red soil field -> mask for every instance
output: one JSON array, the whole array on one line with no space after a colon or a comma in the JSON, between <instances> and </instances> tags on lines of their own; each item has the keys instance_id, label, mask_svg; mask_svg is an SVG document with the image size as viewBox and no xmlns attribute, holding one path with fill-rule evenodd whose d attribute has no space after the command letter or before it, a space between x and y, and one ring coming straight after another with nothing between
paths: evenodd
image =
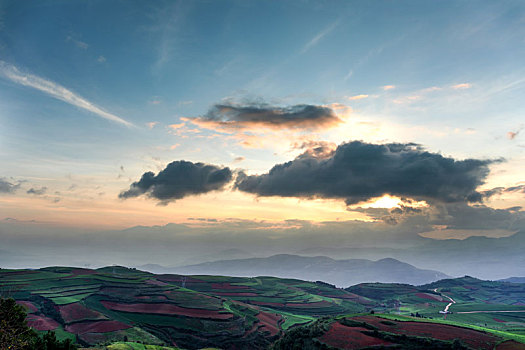
<instances>
[{"instance_id":1,"label":"red soil field","mask_svg":"<svg viewBox=\"0 0 525 350\"><path fill-rule=\"evenodd\" d=\"M362 297L356 294L348 292L348 293L341 295L326 294L324 293L320 294L320 295L332 298L336 298L350 300L357 300L362 299Z\"/></svg>"},{"instance_id":2,"label":"red soil field","mask_svg":"<svg viewBox=\"0 0 525 350\"><path fill-rule=\"evenodd\" d=\"M31 314L30 313L27 317L27 322L29 327L33 328L39 331L44 331L53 330L59 327L59 324L54 320L50 318L43 316L39 316Z\"/></svg>"},{"instance_id":3,"label":"red soil field","mask_svg":"<svg viewBox=\"0 0 525 350\"><path fill-rule=\"evenodd\" d=\"M20 300L15 302L18 304L24 306L29 313L32 313L37 311L38 310L37 307L32 303L33 302Z\"/></svg>"},{"instance_id":4,"label":"red soil field","mask_svg":"<svg viewBox=\"0 0 525 350\"><path fill-rule=\"evenodd\" d=\"M259 295L258 294L249 292L215 292L214 294L221 296L251 296L255 297Z\"/></svg>"},{"instance_id":5,"label":"red soil field","mask_svg":"<svg viewBox=\"0 0 525 350\"><path fill-rule=\"evenodd\" d=\"M327 345L342 349L353 349L374 346L381 345L385 346L394 344L384 340L372 337L360 332L368 330L361 327L348 327L336 322L332 324L330 329L321 337L317 339Z\"/></svg>"},{"instance_id":6,"label":"red soil field","mask_svg":"<svg viewBox=\"0 0 525 350\"><path fill-rule=\"evenodd\" d=\"M320 301L322 302L304 303L286 303L286 307L295 308L318 308L323 307L332 306L332 304L328 302L324 301Z\"/></svg>"},{"instance_id":7,"label":"red soil field","mask_svg":"<svg viewBox=\"0 0 525 350\"><path fill-rule=\"evenodd\" d=\"M377 327L381 330L401 334L417 336L429 337L442 340L448 340L461 339L464 343L477 349L493 349L496 343L501 342L501 338L477 331L466 328L434 323L405 321L395 321L396 325L392 326L385 325L381 323L384 319L368 316L352 317L353 320L364 321Z\"/></svg>"},{"instance_id":8,"label":"red soil field","mask_svg":"<svg viewBox=\"0 0 525 350\"><path fill-rule=\"evenodd\" d=\"M494 321L502 323L505 323L506 321L496 318L493 318Z\"/></svg>"},{"instance_id":9,"label":"red soil field","mask_svg":"<svg viewBox=\"0 0 525 350\"><path fill-rule=\"evenodd\" d=\"M190 277L180 276L176 275L172 275L166 274L168 275L156 275L156 279L161 281L172 282L178 283L176 282L182 283L185 277L186 284L187 283L205 283L207 282L201 280Z\"/></svg>"},{"instance_id":10,"label":"red soil field","mask_svg":"<svg viewBox=\"0 0 525 350\"><path fill-rule=\"evenodd\" d=\"M253 301L249 301L250 305L251 304L262 306L271 306L284 307L285 305L283 303L269 302Z\"/></svg>"},{"instance_id":11,"label":"red soil field","mask_svg":"<svg viewBox=\"0 0 525 350\"><path fill-rule=\"evenodd\" d=\"M233 317L233 314L227 313L219 313L218 311L201 309L183 308L172 304L154 303L138 303L130 304L118 303L107 301L100 301L106 308L111 310L128 312L139 313L175 315L180 315L190 317L216 319L229 319Z\"/></svg>"},{"instance_id":12,"label":"red soil field","mask_svg":"<svg viewBox=\"0 0 525 350\"><path fill-rule=\"evenodd\" d=\"M207 305L206 301L210 300L212 304L218 300L218 298L203 294L196 294L192 296L186 294L185 297L188 297L189 300L194 300L197 304L201 302L203 303L203 307L198 307L197 305L193 305L193 308L200 309L202 308L207 309L211 309L204 307ZM176 304L180 299L180 295L176 292L167 291L162 294L165 294L169 300L173 300Z\"/></svg>"},{"instance_id":13,"label":"red soil field","mask_svg":"<svg viewBox=\"0 0 525 350\"><path fill-rule=\"evenodd\" d=\"M169 284L158 280L152 279L148 279L150 280L146 280L145 283L152 285L161 286L165 286Z\"/></svg>"},{"instance_id":14,"label":"red soil field","mask_svg":"<svg viewBox=\"0 0 525 350\"><path fill-rule=\"evenodd\" d=\"M264 331L264 330L269 331L272 336L273 336L279 333L279 324L282 318L281 315L264 312L258 312L260 313L256 316L259 320L262 326L260 329Z\"/></svg>"},{"instance_id":15,"label":"red soil field","mask_svg":"<svg viewBox=\"0 0 525 350\"><path fill-rule=\"evenodd\" d=\"M464 285L462 286L466 289L473 290L477 290L478 288L474 286L468 285Z\"/></svg>"},{"instance_id":16,"label":"red soil field","mask_svg":"<svg viewBox=\"0 0 525 350\"><path fill-rule=\"evenodd\" d=\"M80 268L76 269L74 269L70 272L75 276L82 275L89 275L96 274L97 272L96 270Z\"/></svg>"},{"instance_id":17,"label":"red soil field","mask_svg":"<svg viewBox=\"0 0 525 350\"><path fill-rule=\"evenodd\" d=\"M222 290L241 289L252 289L248 286L246 286L238 285L240 286L234 285L229 284L231 283L212 283L211 286L214 290L219 289L219 290L224 289Z\"/></svg>"},{"instance_id":18,"label":"red soil field","mask_svg":"<svg viewBox=\"0 0 525 350\"><path fill-rule=\"evenodd\" d=\"M184 294L188 297L192 296L192 299L216 299L218 298L209 295L198 293L200 294L188 293ZM161 293L165 294L169 298L175 299L180 297L180 296L179 292L175 291L165 291Z\"/></svg>"},{"instance_id":19,"label":"red soil field","mask_svg":"<svg viewBox=\"0 0 525 350\"><path fill-rule=\"evenodd\" d=\"M100 293L101 292L105 294L115 294L125 296L133 297L137 292L138 291L134 288L123 287L119 288L115 287L104 287L100 289Z\"/></svg>"},{"instance_id":20,"label":"red soil field","mask_svg":"<svg viewBox=\"0 0 525 350\"><path fill-rule=\"evenodd\" d=\"M162 295L157 295L153 296L137 296L136 299L141 300L168 300L168 298L166 296Z\"/></svg>"},{"instance_id":21,"label":"red soil field","mask_svg":"<svg viewBox=\"0 0 525 350\"><path fill-rule=\"evenodd\" d=\"M66 325L65 329L69 332L77 334L90 333L101 333L112 332L127 329L133 327L118 321L112 320L104 321L94 321L75 323L70 325Z\"/></svg>"},{"instance_id":22,"label":"red soil field","mask_svg":"<svg viewBox=\"0 0 525 350\"><path fill-rule=\"evenodd\" d=\"M429 300L437 301L442 302L449 302L444 300L442 300L444 299L440 296L427 293L416 293L416 295L417 297Z\"/></svg>"},{"instance_id":23,"label":"red soil field","mask_svg":"<svg viewBox=\"0 0 525 350\"><path fill-rule=\"evenodd\" d=\"M516 342L517 341L508 340L510 341L506 341L500 344L496 347L496 350L521 350L525 348L525 344Z\"/></svg>"},{"instance_id":24,"label":"red soil field","mask_svg":"<svg viewBox=\"0 0 525 350\"><path fill-rule=\"evenodd\" d=\"M59 306L59 311L66 324L83 320L94 319L106 319L107 317L100 313L96 311L89 309L82 305L78 303L76 303Z\"/></svg>"}]
</instances>

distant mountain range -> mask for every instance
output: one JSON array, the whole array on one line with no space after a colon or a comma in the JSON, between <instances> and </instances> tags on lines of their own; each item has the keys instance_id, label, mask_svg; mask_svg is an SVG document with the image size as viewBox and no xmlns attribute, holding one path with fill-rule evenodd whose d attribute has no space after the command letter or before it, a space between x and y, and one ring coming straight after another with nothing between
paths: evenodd
<instances>
[{"instance_id":1,"label":"distant mountain range","mask_svg":"<svg viewBox=\"0 0 525 350\"><path fill-rule=\"evenodd\" d=\"M388 256L422 268L436 269L450 275L461 276L467 274L483 279L494 280L505 278L509 276L525 276L525 255L522 250L525 245L525 231L521 230L510 236L499 238L491 238L479 236L467 238L463 240L453 239L440 240L430 239L424 239L419 245L408 248L338 247L321 247L305 249L296 253L303 256L316 256L321 255L336 259L359 258L376 260Z\"/></svg>"},{"instance_id":2,"label":"distant mountain range","mask_svg":"<svg viewBox=\"0 0 525 350\"><path fill-rule=\"evenodd\" d=\"M508 278L499 280L499 282L503 282L518 283L525 283L525 277L510 277Z\"/></svg>"},{"instance_id":3,"label":"distant mountain range","mask_svg":"<svg viewBox=\"0 0 525 350\"><path fill-rule=\"evenodd\" d=\"M246 259L224 260L172 268L167 268L157 265L144 265L139 268L158 273L174 273L190 275L223 275L243 277L266 276L272 276L284 278L293 278L312 281L323 281L341 287L347 287L354 284L366 282L392 282L419 285L450 277L438 271L419 269L409 264L390 258L375 261L364 259L335 260L324 256L308 257L295 255L281 254L265 258L252 258Z\"/></svg>"}]
</instances>

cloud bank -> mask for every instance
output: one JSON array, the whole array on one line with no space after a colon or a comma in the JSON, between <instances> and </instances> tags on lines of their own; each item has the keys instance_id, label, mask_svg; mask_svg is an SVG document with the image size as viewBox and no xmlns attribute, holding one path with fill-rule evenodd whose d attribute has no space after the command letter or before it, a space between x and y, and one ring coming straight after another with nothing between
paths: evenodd
<instances>
[{"instance_id":1,"label":"cloud bank","mask_svg":"<svg viewBox=\"0 0 525 350\"><path fill-rule=\"evenodd\" d=\"M332 156L319 158L308 151L292 161L276 165L266 174L250 176L240 173L234 186L239 190L262 196L340 198L350 205L387 194L429 201L448 202L472 202L481 201L483 196L476 190L484 181L489 172L488 166L495 161L487 160L468 159L459 161L438 154L425 151L417 144L399 144L395 143L380 145L356 141L339 145Z\"/></svg>"},{"instance_id":2,"label":"cloud bank","mask_svg":"<svg viewBox=\"0 0 525 350\"><path fill-rule=\"evenodd\" d=\"M217 166L200 163L194 163L182 160L180 161L175 161L167 165L165 169L161 171L156 175L152 172L148 172L144 173L139 181L132 183L129 189L120 193L119 198L124 199L139 196L145 194L162 202L167 203L190 195L203 194L212 191L221 189L232 180L232 171L227 167L222 168Z\"/></svg>"},{"instance_id":3,"label":"cloud bank","mask_svg":"<svg viewBox=\"0 0 525 350\"><path fill-rule=\"evenodd\" d=\"M3 61L0 61L0 75L20 85L30 87L43 92L50 96L82 109L86 110L108 120L122 124L129 127L133 126L133 124L115 115L103 110L89 101L64 87L56 83L31 74L21 72L18 68Z\"/></svg>"},{"instance_id":4,"label":"cloud bank","mask_svg":"<svg viewBox=\"0 0 525 350\"><path fill-rule=\"evenodd\" d=\"M205 128L217 130L236 131L261 127L273 129L305 129L310 130L333 127L342 122L332 109L327 107L311 105L297 105L286 107L277 107L264 104L248 104L244 105L234 104L216 104L203 117L189 118L194 124Z\"/></svg>"}]
</instances>

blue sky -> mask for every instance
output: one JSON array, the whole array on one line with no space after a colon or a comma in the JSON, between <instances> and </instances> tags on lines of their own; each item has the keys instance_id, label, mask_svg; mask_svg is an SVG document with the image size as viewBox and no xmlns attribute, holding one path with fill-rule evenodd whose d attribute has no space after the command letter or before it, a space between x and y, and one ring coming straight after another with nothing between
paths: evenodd
<instances>
[{"instance_id":1,"label":"blue sky","mask_svg":"<svg viewBox=\"0 0 525 350\"><path fill-rule=\"evenodd\" d=\"M153 197L147 195L124 200L117 197L146 172L160 173L172 161L204 162L254 175L265 173L275 165L292 160L307 150L306 143L336 145L357 140L373 144L415 142L430 152L458 160L473 158L483 160L505 158L505 162L493 162L477 191L522 186L525 143L522 130L525 125L523 99L525 91L525 4L521 1L439 1L331 1L327 2L289 1L167 1L163 2L87 1L1 1L0 10L0 179L11 186L0 197L1 216L23 221L34 220L59 225L124 228L135 225L150 225L183 222L204 212L213 219L236 218L276 221L298 219L319 222L330 220L378 220L372 214L350 208L337 198L291 196L259 197L237 191L229 183L221 190L192 195L160 205ZM280 113L292 106L308 105L331 109L344 122L318 128L284 127L278 129L262 124L235 124L233 129L222 129L204 118L217 105L273 107ZM503 209L524 204L522 191L501 191L483 202L487 207Z\"/></svg>"}]
</instances>

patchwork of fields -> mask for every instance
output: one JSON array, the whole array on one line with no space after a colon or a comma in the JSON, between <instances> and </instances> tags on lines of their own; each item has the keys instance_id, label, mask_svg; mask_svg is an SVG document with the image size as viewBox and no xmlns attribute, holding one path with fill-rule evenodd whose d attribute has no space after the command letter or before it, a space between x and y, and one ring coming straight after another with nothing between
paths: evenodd
<instances>
[{"instance_id":1,"label":"patchwork of fields","mask_svg":"<svg viewBox=\"0 0 525 350\"><path fill-rule=\"evenodd\" d=\"M361 284L345 289L336 288L326 283L269 277L243 278L238 277L161 275L115 266L95 270L63 267L53 267L36 270L0 270L1 295L13 297L27 309L29 325L39 331L54 330L59 338L70 338L84 347L105 345L109 349L153 349L157 346L191 349L211 347L226 349L266 349L277 341L276 347L297 332L316 326L316 332L308 331L310 342L321 348L325 346L346 349L402 344L401 336L410 337L409 342L418 343L412 337L419 337L438 342L445 348L458 338L466 348L511 348L525 344L525 311L525 285L482 281L468 278L444 280L420 287L396 284ZM451 306L452 313L444 315L440 314L449 300L444 296L451 296L457 303ZM490 312L478 313L459 313L473 310ZM369 314L372 309L376 315Z\"/></svg>"},{"instance_id":2,"label":"patchwork of fields","mask_svg":"<svg viewBox=\"0 0 525 350\"><path fill-rule=\"evenodd\" d=\"M111 267L95 270L58 267L36 270L0 270L0 281L3 293L13 296L29 313L29 325L39 331L55 330L61 338L68 337L86 347L118 341L138 341L153 345L166 345L187 348L221 347L230 348L265 348L278 338L285 330L295 325L306 324L321 316L360 312L365 310L358 297L351 293L322 284L268 277L254 278L233 278L217 276L201 276L155 275L145 272L119 267Z\"/></svg>"}]
</instances>

